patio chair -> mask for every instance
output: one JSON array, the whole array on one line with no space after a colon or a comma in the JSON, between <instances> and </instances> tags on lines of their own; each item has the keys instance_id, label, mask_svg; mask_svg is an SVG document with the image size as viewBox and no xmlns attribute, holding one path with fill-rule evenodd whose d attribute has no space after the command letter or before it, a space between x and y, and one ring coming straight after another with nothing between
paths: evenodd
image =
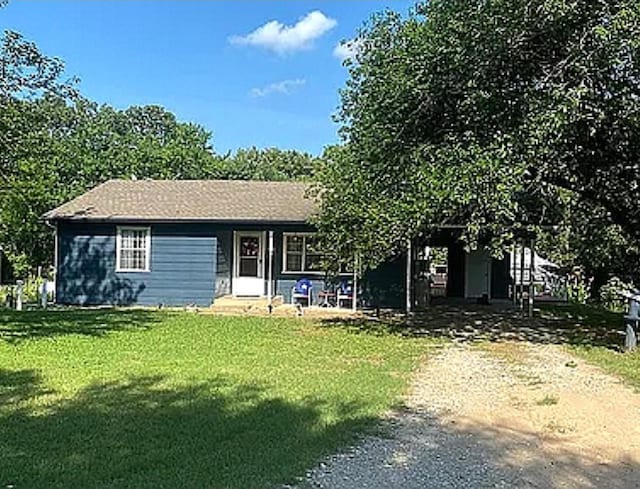
<instances>
[{"instance_id":1,"label":"patio chair","mask_svg":"<svg viewBox=\"0 0 640 489\"><path fill-rule=\"evenodd\" d=\"M308 307L312 305L312 290L313 286L310 280L306 278L301 278L303 279L298 280L294 286L291 291L291 304L295 304L299 301L306 301Z\"/></svg>"},{"instance_id":2,"label":"patio chair","mask_svg":"<svg viewBox=\"0 0 640 489\"><path fill-rule=\"evenodd\" d=\"M336 305L338 308L342 307L342 301L349 301L350 305L354 304L353 303L353 286L346 280L342 280L336 289Z\"/></svg>"}]
</instances>

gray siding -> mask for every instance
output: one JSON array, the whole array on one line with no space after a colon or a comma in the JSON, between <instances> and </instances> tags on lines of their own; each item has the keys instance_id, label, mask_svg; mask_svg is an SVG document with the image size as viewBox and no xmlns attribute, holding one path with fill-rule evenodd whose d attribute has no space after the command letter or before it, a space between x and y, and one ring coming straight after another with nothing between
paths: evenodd
<instances>
[{"instance_id":1,"label":"gray siding","mask_svg":"<svg viewBox=\"0 0 640 489\"><path fill-rule=\"evenodd\" d=\"M173 305L195 304L204 306L212 304L215 286L216 252L216 238L210 226L157 224L151 225L151 255L149 272L115 272L115 258L116 224L65 223L61 222L58 227L59 245L57 288L57 302L64 304L95 305L109 304L114 305L156 305L160 304Z\"/></svg>"}]
</instances>

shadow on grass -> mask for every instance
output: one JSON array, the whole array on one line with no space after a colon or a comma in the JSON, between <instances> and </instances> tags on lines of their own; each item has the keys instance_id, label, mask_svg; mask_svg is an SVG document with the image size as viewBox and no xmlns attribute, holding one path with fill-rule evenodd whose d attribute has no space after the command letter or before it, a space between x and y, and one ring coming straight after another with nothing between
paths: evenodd
<instances>
[{"instance_id":1,"label":"shadow on grass","mask_svg":"<svg viewBox=\"0 0 640 489\"><path fill-rule=\"evenodd\" d=\"M72 334L99 337L113 331L139 329L148 329L162 320L163 313L144 310L83 309L34 310L18 311L0 310L0 340L13 343L28 339L53 337Z\"/></svg>"},{"instance_id":2,"label":"shadow on grass","mask_svg":"<svg viewBox=\"0 0 640 489\"><path fill-rule=\"evenodd\" d=\"M178 388L168 387L164 377L133 377L122 383L106 383L91 385L71 399L56 402L51 407L34 409L32 399L44 390L37 376L31 371L5 372L0 373L0 396L14 405L0 404L0 486L63 488L243 488L263 487L292 480L314 465L321 457L330 453L349 441L354 433L374 425L375 419L357 415L358 406L339 405L335 424L326 423L321 415L323 402L315 400L303 400L293 403L277 398L269 398L261 386L238 384L222 377L213 381Z\"/></svg>"},{"instance_id":3,"label":"shadow on grass","mask_svg":"<svg viewBox=\"0 0 640 489\"><path fill-rule=\"evenodd\" d=\"M377 317L369 317L350 320L338 319L326 320L321 323L329 327L341 327L357 333L378 334L395 334L411 337L428 337L448 339L461 342L490 341L527 341L535 343L546 343L605 347L617 350L621 348L624 339L622 315L593 307L569 305L542 305L536 310L533 318L526 317L517 309L508 307L468 305L442 305L432 306L429 310L417 313L410 318L402 314L384 313Z\"/></svg>"},{"instance_id":4,"label":"shadow on grass","mask_svg":"<svg viewBox=\"0 0 640 489\"><path fill-rule=\"evenodd\" d=\"M0 406L7 406L19 403L41 395L50 393L42 387L40 374L34 370L22 370L16 371L0 369Z\"/></svg>"}]
</instances>

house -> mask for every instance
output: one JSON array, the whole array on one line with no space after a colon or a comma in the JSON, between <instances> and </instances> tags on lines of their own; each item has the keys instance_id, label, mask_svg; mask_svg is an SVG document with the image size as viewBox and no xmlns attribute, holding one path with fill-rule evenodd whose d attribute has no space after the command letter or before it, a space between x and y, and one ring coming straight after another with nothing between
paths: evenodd
<instances>
[{"instance_id":1,"label":"house","mask_svg":"<svg viewBox=\"0 0 640 489\"><path fill-rule=\"evenodd\" d=\"M285 301L289 301L292 287L300 278L309 278L313 284L314 303L318 302L318 293L328 287L326 275L319 265L321 254L314 245L314 229L309 220L318 209L317 202L307 196L307 184L293 182L233 181L202 180L198 181L111 180L47 213L44 218L56 228L56 301L61 304L88 305L210 305L220 296L282 296ZM483 252L465 253L461 246L449 240L449 281L447 292L449 296L472 299L483 296L501 297L507 293L508 258L502 273L500 264ZM417 263L409 262L405 253L366 273L358 283L362 304L380 307L402 307L416 293L412 278L420 276Z\"/></svg>"}]
</instances>

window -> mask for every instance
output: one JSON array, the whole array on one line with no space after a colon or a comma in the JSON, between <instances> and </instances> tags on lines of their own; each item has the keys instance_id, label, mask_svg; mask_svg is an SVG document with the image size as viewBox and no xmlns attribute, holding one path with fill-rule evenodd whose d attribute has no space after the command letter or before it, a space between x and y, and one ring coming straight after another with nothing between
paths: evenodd
<instances>
[{"instance_id":1,"label":"window","mask_svg":"<svg viewBox=\"0 0 640 489\"><path fill-rule=\"evenodd\" d=\"M150 229L147 227L118 227L117 231L116 254L116 271L127 272L140 272L149 271L150 249Z\"/></svg>"},{"instance_id":2,"label":"window","mask_svg":"<svg viewBox=\"0 0 640 489\"><path fill-rule=\"evenodd\" d=\"M322 258L322 254L318 249L317 240L313 234L293 234L285 233L283 236L283 246L284 250L283 269L284 272L322 272L321 262Z\"/></svg>"}]
</instances>

